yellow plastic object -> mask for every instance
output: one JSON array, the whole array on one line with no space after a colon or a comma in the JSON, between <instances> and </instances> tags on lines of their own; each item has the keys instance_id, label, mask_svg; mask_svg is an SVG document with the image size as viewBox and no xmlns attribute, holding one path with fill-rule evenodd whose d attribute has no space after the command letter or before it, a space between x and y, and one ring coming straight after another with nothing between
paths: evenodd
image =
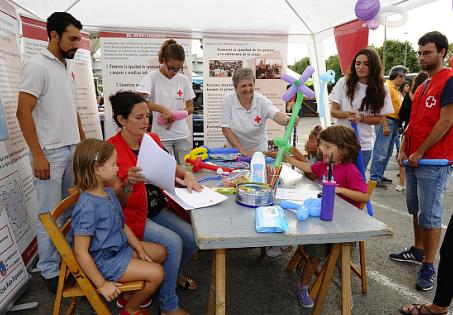
<instances>
[{"instance_id":1,"label":"yellow plastic object","mask_svg":"<svg viewBox=\"0 0 453 315\"><path fill-rule=\"evenodd\" d=\"M203 147L198 147L200 148L195 148L190 151L190 153L185 155L184 157L184 161L188 160L186 159L191 159L195 160L196 158L200 156L202 160L204 160L208 159L208 153L207 148Z\"/></svg>"},{"instance_id":2,"label":"yellow plastic object","mask_svg":"<svg viewBox=\"0 0 453 315\"><path fill-rule=\"evenodd\" d=\"M221 194L235 194L237 193L237 189L234 187L212 187L211 189Z\"/></svg>"}]
</instances>

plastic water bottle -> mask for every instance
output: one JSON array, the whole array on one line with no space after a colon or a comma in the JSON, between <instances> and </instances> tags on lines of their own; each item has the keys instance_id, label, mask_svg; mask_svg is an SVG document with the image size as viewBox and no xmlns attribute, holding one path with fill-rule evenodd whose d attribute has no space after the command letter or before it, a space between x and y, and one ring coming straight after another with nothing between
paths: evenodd
<instances>
[{"instance_id":1,"label":"plastic water bottle","mask_svg":"<svg viewBox=\"0 0 453 315\"><path fill-rule=\"evenodd\" d=\"M263 183L267 182L266 181L266 168L265 157L263 153L258 151L253 154L250 166L250 170L251 172L250 177L252 182Z\"/></svg>"}]
</instances>

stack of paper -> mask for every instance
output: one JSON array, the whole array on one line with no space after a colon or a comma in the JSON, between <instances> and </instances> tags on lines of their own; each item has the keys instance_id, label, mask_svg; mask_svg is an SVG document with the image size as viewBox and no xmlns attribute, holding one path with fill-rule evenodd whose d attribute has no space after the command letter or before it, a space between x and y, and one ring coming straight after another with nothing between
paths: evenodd
<instances>
[{"instance_id":1,"label":"stack of paper","mask_svg":"<svg viewBox=\"0 0 453 315\"><path fill-rule=\"evenodd\" d=\"M205 186L201 192L192 191L191 193L185 188L175 188L174 194L168 191L164 191L171 199L177 203L186 210L190 210L199 208L208 207L219 203L227 199L227 197L212 190L206 187Z\"/></svg>"},{"instance_id":2,"label":"stack of paper","mask_svg":"<svg viewBox=\"0 0 453 315\"><path fill-rule=\"evenodd\" d=\"M278 199L287 200L291 200L304 201L307 199L312 198L316 198L319 192L321 191L316 191L309 189L296 189L278 188L276 192L275 198Z\"/></svg>"}]
</instances>

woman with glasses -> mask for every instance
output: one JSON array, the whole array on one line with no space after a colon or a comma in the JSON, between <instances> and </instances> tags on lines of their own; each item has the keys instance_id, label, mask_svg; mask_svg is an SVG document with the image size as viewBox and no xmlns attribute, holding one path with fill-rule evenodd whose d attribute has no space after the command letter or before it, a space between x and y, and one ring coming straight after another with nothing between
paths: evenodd
<instances>
[{"instance_id":1,"label":"woman with glasses","mask_svg":"<svg viewBox=\"0 0 453 315\"><path fill-rule=\"evenodd\" d=\"M150 241L163 245L168 253L166 260L163 264L165 276L160 289L159 298L161 314L166 315L188 315L180 306L176 289L177 284L190 291L197 288L196 282L182 274L181 269L190 259L198 249L194 237L192 226L169 209L169 205L161 189L151 184L147 184L140 168L136 167L141 141L148 128L150 113L148 105L142 96L130 91L120 91L110 97L114 120L120 128L119 132L107 141L115 146L117 154L117 164L119 168L119 177L128 189L124 189L129 195L127 200L122 205L123 213L127 224L138 239ZM175 176L184 182L188 189L200 191L201 187L197 182L192 173L187 172L177 164ZM157 135L153 133L149 134L162 149L162 145ZM120 299L116 305L121 306L125 304L124 299Z\"/></svg>"},{"instance_id":2,"label":"woman with glasses","mask_svg":"<svg viewBox=\"0 0 453 315\"><path fill-rule=\"evenodd\" d=\"M183 163L180 159L182 154L191 148L190 134L186 117L194 112L193 101L195 95L191 84L187 78L182 72L185 60L185 53L184 48L173 39L169 39L163 43L158 54L158 60L161 65L158 70L150 71L141 81L136 91L142 94L148 101L149 109L156 113L153 115L152 132L157 134L160 138L164 147L170 154L174 155L178 162Z\"/></svg>"}]
</instances>

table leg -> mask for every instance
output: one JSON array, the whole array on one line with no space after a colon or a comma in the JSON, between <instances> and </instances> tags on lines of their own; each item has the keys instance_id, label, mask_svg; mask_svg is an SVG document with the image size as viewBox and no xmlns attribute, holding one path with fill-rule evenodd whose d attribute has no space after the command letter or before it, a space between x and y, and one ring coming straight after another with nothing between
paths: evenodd
<instances>
[{"instance_id":1,"label":"table leg","mask_svg":"<svg viewBox=\"0 0 453 315\"><path fill-rule=\"evenodd\" d=\"M342 243L341 246L341 315L351 315L351 280L350 257L350 243Z\"/></svg>"},{"instance_id":2,"label":"table leg","mask_svg":"<svg viewBox=\"0 0 453 315\"><path fill-rule=\"evenodd\" d=\"M216 277L216 254L214 250L212 254L211 271L211 284L209 288L208 301L208 309L207 314L210 315L215 315L215 295L216 289L215 291Z\"/></svg>"},{"instance_id":3,"label":"table leg","mask_svg":"<svg viewBox=\"0 0 453 315\"><path fill-rule=\"evenodd\" d=\"M215 315L225 315L225 305L226 307L225 298L226 289L225 274L226 260L225 249L216 249L215 252L216 259L215 260L215 267L216 271L215 284L216 285L215 292L215 300L216 310Z\"/></svg>"},{"instance_id":4,"label":"table leg","mask_svg":"<svg viewBox=\"0 0 453 315\"><path fill-rule=\"evenodd\" d=\"M326 268L323 267L317 276L309 292L310 296L313 300L316 300L320 289L323 277L324 277Z\"/></svg>"},{"instance_id":5,"label":"table leg","mask_svg":"<svg viewBox=\"0 0 453 315\"><path fill-rule=\"evenodd\" d=\"M335 264L338 258L340 250L340 244L332 244L332 245L329 257L325 267L326 269L323 277L322 282L314 307L312 314L315 315L320 315L328 289L333 273L335 266Z\"/></svg>"}]
</instances>

